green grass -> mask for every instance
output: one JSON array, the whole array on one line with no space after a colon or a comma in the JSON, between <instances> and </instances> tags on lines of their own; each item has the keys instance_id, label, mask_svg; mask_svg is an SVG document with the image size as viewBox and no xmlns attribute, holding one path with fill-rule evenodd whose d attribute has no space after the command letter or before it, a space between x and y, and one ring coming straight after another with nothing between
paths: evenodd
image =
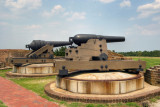
<instances>
[{"instance_id":1,"label":"green grass","mask_svg":"<svg viewBox=\"0 0 160 107\"><path fill-rule=\"evenodd\" d=\"M158 96L154 97L158 100L160 100L160 96Z\"/></svg>"},{"instance_id":2,"label":"green grass","mask_svg":"<svg viewBox=\"0 0 160 107\"><path fill-rule=\"evenodd\" d=\"M146 69L147 69L156 65L159 65L160 63L160 57L132 57L134 61L135 60L139 60L139 59L143 61L146 61Z\"/></svg>"},{"instance_id":3,"label":"green grass","mask_svg":"<svg viewBox=\"0 0 160 107\"><path fill-rule=\"evenodd\" d=\"M105 105L103 104L97 104L96 107L105 107Z\"/></svg>"},{"instance_id":4,"label":"green grass","mask_svg":"<svg viewBox=\"0 0 160 107\"><path fill-rule=\"evenodd\" d=\"M7 107L4 103L0 100L0 107Z\"/></svg>"},{"instance_id":5,"label":"green grass","mask_svg":"<svg viewBox=\"0 0 160 107\"><path fill-rule=\"evenodd\" d=\"M86 107L95 107L95 105L93 104L86 104Z\"/></svg>"},{"instance_id":6,"label":"green grass","mask_svg":"<svg viewBox=\"0 0 160 107\"><path fill-rule=\"evenodd\" d=\"M22 86L23 87L24 87L29 90L31 90L36 93L40 96L50 101L58 102L55 100L54 100L45 94L44 90L44 86L49 83L55 80L55 76L49 76L51 77L47 77L35 78L13 78L9 79L16 83Z\"/></svg>"},{"instance_id":7,"label":"green grass","mask_svg":"<svg viewBox=\"0 0 160 107\"><path fill-rule=\"evenodd\" d=\"M159 99L160 101L160 96L156 96L156 97L149 99L150 103L154 103L158 101Z\"/></svg>"},{"instance_id":8,"label":"green grass","mask_svg":"<svg viewBox=\"0 0 160 107\"><path fill-rule=\"evenodd\" d=\"M153 103L157 102L157 98L152 98L149 100L152 104Z\"/></svg>"},{"instance_id":9,"label":"green grass","mask_svg":"<svg viewBox=\"0 0 160 107\"><path fill-rule=\"evenodd\" d=\"M11 69L6 69L8 70L0 70L0 76L2 77L6 77L5 73L9 71L11 71Z\"/></svg>"},{"instance_id":10,"label":"green grass","mask_svg":"<svg viewBox=\"0 0 160 107\"><path fill-rule=\"evenodd\" d=\"M66 104L67 107L85 107L85 104L77 102L72 102L74 103Z\"/></svg>"},{"instance_id":11,"label":"green grass","mask_svg":"<svg viewBox=\"0 0 160 107\"><path fill-rule=\"evenodd\" d=\"M141 107L135 102L127 102L125 105L129 107Z\"/></svg>"},{"instance_id":12,"label":"green grass","mask_svg":"<svg viewBox=\"0 0 160 107\"><path fill-rule=\"evenodd\" d=\"M67 102L65 101L60 101L59 104L62 105L67 105Z\"/></svg>"}]
</instances>

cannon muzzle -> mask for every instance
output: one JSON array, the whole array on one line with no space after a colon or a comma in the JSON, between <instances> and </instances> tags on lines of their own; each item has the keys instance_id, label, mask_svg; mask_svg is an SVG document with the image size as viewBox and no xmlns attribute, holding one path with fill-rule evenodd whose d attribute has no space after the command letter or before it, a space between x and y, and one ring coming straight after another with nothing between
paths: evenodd
<instances>
[{"instance_id":1,"label":"cannon muzzle","mask_svg":"<svg viewBox=\"0 0 160 107\"><path fill-rule=\"evenodd\" d=\"M106 36L91 34L78 34L73 37L70 37L69 40L70 42L74 42L76 44L80 46L82 43L86 43L89 39L105 39L107 43L116 42L121 42L125 41L125 37L119 36Z\"/></svg>"},{"instance_id":2,"label":"cannon muzzle","mask_svg":"<svg viewBox=\"0 0 160 107\"><path fill-rule=\"evenodd\" d=\"M36 50L37 50L46 45L49 44L49 45L53 45L55 47L64 46L73 44L71 43L73 42L63 41L49 41L37 40L33 40L30 44L26 45L26 48L29 48L30 50L30 48L35 51Z\"/></svg>"}]
</instances>

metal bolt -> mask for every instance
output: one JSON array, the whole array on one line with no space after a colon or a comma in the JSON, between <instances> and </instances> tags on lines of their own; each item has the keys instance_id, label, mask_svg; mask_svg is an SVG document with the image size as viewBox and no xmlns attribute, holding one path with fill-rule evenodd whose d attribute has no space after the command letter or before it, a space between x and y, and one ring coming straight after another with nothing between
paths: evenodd
<instances>
[{"instance_id":1,"label":"metal bolt","mask_svg":"<svg viewBox=\"0 0 160 107\"><path fill-rule=\"evenodd\" d=\"M139 65L139 68L143 67L141 66L143 65Z\"/></svg>"},{"instance_id":2,"label":"metal bolt","mask_svg":"<svg viewBox=\"0 0 160 107\"><path fill-rule=\"evenodd\" d=\"M103 69L103 65L99 66L102 68L100 69Z\"/></svg>"},{"instance_id":3,"label":"metal bolt","mask_svg":"<svg viewBox=\"0 0 160 107\"><path fill-rule=\"evenodd\" d=\"M106 70L108 67L108 65L105 65Z\"/></svg>"},{"instance_id":4,"label":"metal bolt","mask_svg":"<svg viewBox=\"0 0 160 107\"><path fill-rule=\"evenodd\" d=\"M65 66L62 66L63 71L65 68Z\"/></svg>"}]
</instances>

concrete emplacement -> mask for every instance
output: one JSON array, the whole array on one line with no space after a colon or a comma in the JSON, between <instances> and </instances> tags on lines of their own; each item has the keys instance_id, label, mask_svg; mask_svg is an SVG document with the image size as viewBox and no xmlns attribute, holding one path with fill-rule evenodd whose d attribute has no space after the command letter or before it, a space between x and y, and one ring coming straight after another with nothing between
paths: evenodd
<instances>
[{"instance_id":1,"label":"concrete emplacement","mask_svg":"<svg viewBox=\"0 0 160 107\"><path fill-rule=\"evenodd\" d=\"M56 81L56 87L65 90L76 93L83 94L92 94L109 95L122 94L138 90L144 88L144 76L140 74L132 74L121 72L100 72L96 71L98 72L85 73L77 74L71 75L73 76L61 77L57 76Z\"/></svg>"},{"instance_id":2,"label":"concrete emplacement","mask_svg":"<svg viewBox=\"0 0 160 107\"><path fill-rule=\"evenodd\" d=\"M150 85L144 82L144 78L143 74L139 73L140 74L134 74L123 72L87 72L85 73L79 73L75 74L65 77L61 77L57 76L57 78L55 82L50 83L45 86L45 90L46 94L54 98L56 98L62 100L78 102L95 103L108 103L129 102L138 102L148 100L148 99L160 94L160 89L159 87Z\"/></svg>"},{"instance_id":3,"label":"concrete emplacement","mask_svg":"<svg viewBox=\"0 0 160 107\"><path fill-rule=\"evenodd\" d=\"M57 88L55 82L51 82L45 86L45 90L46 94L50 96L51 97L62 100L69 101L79 102L94 103L112 103L125 102L123 103L130 102L139 102L144 101L156 96L160 95L160 88L158 86L154 86L150 85L145 82L144 83L144 88L136 91L131 92L124 94L110 95L106 95L90 94L81 94L75 93L68 91L65 90L60 88ZM97 88L99 87L95 87L93 88Z\"/></svg>"},{"instance_id":4,"label":"concrete emplacement","mask_svg":"<svg viewBox=\"0 0 160 107\"><path fill-rule=\"evenodd\" d=\"M5 73L8 75L6 76L13 77L39 77L48 76L57 75L57 73L53 72L56 70L54 70L55 68L53 64L54 63L48 63L44 64L34 64L19 66L21 67L14 66L12 71Z\"/></svg>"}]
</instances>

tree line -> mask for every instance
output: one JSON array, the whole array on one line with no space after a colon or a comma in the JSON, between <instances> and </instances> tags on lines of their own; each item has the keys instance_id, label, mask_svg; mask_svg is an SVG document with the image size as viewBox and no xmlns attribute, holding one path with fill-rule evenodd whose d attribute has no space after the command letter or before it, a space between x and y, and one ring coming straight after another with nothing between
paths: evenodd
<instances>
[{"instance_id":1,"label":"tree line","mask_svg":"<svg viewBox=\"0 0 160 107\"><path fill-rule=\"evenodd\" d=\"M153 51L137 51L123 52L116 52L117 53L121 54L125 56L140 56L153 57L160 57L160 50L155 50ZM63 47L58 48L54 51L54 55L59 56L65 56L65 52L66 46L61 46ZM115 52L115 51L113 49L113 52Z\"/></svg>"},{"instance_id":2,"label":"tree line","mask_svg":"<svg viewBox=\"0 0 160 107\"><path fill-rule=\"evenodd\" d=\"M117 52L117 53L121 54L125 56L140 56L153 57L160 57L160 50L155 50L153 51L137 51L123 52Z\"/></svg>"}]
</instances>

